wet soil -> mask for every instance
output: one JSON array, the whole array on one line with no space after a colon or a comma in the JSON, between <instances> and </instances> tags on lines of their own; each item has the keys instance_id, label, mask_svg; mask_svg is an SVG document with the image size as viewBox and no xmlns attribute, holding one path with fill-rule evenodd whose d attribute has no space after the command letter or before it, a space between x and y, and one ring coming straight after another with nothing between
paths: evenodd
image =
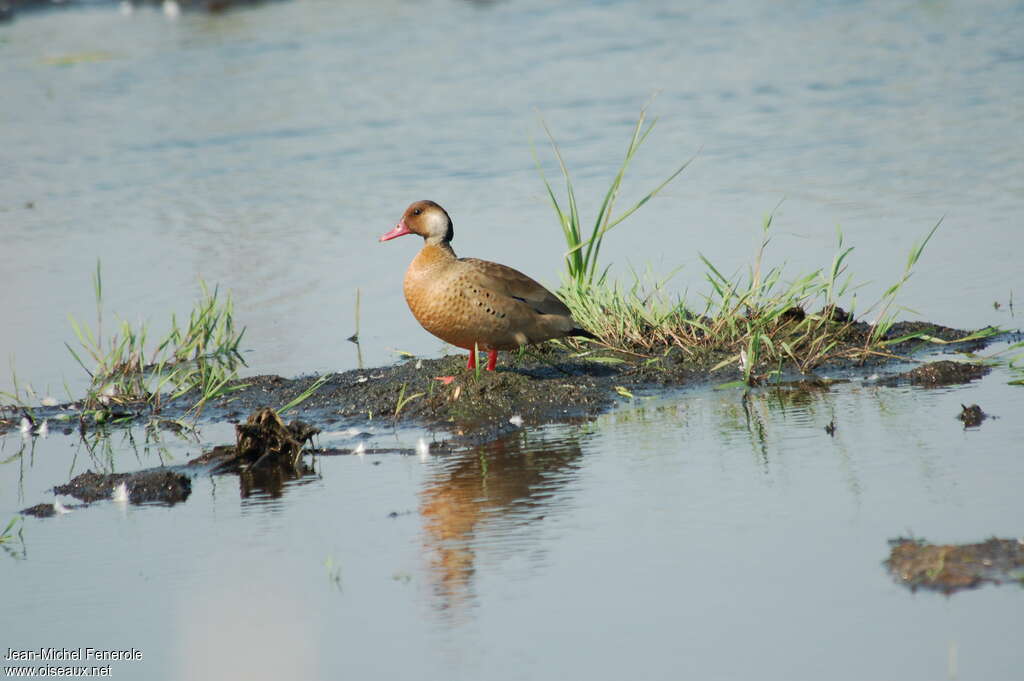
<instances>
[{"instance_id":1,"label":"wet soil","mask_svg":"<svg viewBox=\"0 0 1024 681\"><path fill-rule=\"evenodd\" d=\"M41 503L24 509L19 512L22 515L40 518L46 518L58 515L58 511L54 503ZM70 504L64 507L64 512L75 510L86 506L89 504Z\"/></svg>"},{"instance_id":2,"label":"wet soil","mask_svg":"<svg viewBox=\"0 0 1024 681\"><path fill-rule=\"evenodd\" d=\"M54 487L54 493L71 496L88 503L113 497L115 488L124 482L129 500L134 503L157 502L171 504L186 500L191 492L191 482L188 476L164 468L144 470L135 473L105 474L88 471L77 476L68 483Z\"/></svg>"},{"instance_id":3,"label":"wet soil","mask_svg":"<svg viewBox=\"0 0 1024 681\"><path fill-rule=\"evenodd\" d=\"M891 541L891 553L885 563L896 580L912 589L923 588L950 593L960 590L977 587L985 583L1001 584L1015 582L1024 587L1024 540L993 538L981 543L957 545L934 545L918 539L899 538Z\"/></svg>"},{"instance_id":4,"label":"wet soil","mask_svg":"<svg viewBox=\"0 0 1024 681\"><path fill-rule=\"evenodd\" d=\"M299 409L302 418L326 430L372 423L415 424L449 431L462 445L490 441L523 425L591 419L621 398L613 389L616 384L634 384L645 381L604 363L578 359L563 351L546 350L531 358L510 357L495 372L465 370L465 355L429 360L412 359L393 366L333 374ZM235 421L243 414L265 406L280 407L305 391L317 377L287 379L277 376L258 376L239 380L235 384L242 387L227 400L209 405L204 411L204 419ZM518 426L509 421L516 415L523 420ZM185 395L180 402L186 405L193 396ZM447 384L438 377L453 377Z\"/></svg>"},{"instance_id":5,"label":"wet soil","mask_svg":"<svg viewBox=\"0 0 1024 681\"><path fill-rule=\"evenodd\" d=\"M124 483L127 500L134 504L155 503L170 505L185 501L191 493L191 479L187 476L167 468L154 468L131 473L104 474L88 471L77 476L67 483L53 487L54 493L74 497L86 503L63 506L64 510L75 510L97 501L114 498L116 489ZM38 517L49 517L59 514L54 503L41 503L21 510L20 514Z\"/></svg>"},{"instance_id":6,"label":"wet soil","mask_svg":"<svg viewBox=\"0 0 1024 681\"><path fill-rule=\"evenodd\" d=\"M489 442L523 425L589 420L637 391L704 384L722 385L742 378L735 363L713 372L708 370L727 356L703 356L697 361L675 346L658 355L644 357L604 350L576 352L549 343L524 353L503 353L497 372L466 370L464 354L435 359L409 359L391 366L353 370L329 375L321 387L297 409L307 428L336 429L371 423L413 424L447 432L457 446ZM974 380L989 372L986 366L941 359L898 374L901 363L893 359L926 349L934 351L934 345L921 341L908 341L888 348L894 354L861 361L834 361L819 367L835 379L861 376L866 369L883 370L892 365L893 373L878 380L883 386L907 383L924 386L942 386ZM289 379L269 374L239 379L230 384L237 389L226 398L205 405L200 421L240 423L247 415L266 407L278 409L310 388L318 377L311 376ZM51 429L63 419L65 430L72 425L86 431L95 425L79 421L75 404L32 409L37 422L51 418ZM894 339L919 330L950 342L970 333L933 324L903 323L894 325L889 334ZM818 376L790 372L770 384L802 390L828 389L829 383ZM163 406L161 419L185 418L199 396L189 393ZM0 433L19 427L20 410L0 408ZM861 342L869 329L865 324L849 324L845 334L848 342ZM127 404L119 416L127 422L150 416L142 405L134 410ZM950 352L977 347L977 340L967 344L943 346Z\"/></svg>"},{"instance_id":7,"label":"wet soil","mask_svg":"<svg viewBox=\"0 0 1024 681\"><path fill-rule=\"evenodd\" d=\"M303 418L324 429L378 422L419 425L449 432L456 443L466 445L491 441L521 425L588 420L637 391L684 386L728 383L742 378L737 366L731 365L712 373L706 367L721 357L703 358L703 364L697 364L675 347L658 356L641 358L608 351L582 355L549 345L523 356L508 352L495 372L465 370L465 354L437 359L411 359L392 366L333 374L299 410ZM236 420L246 412L262 407L284 405L309 387L316 377L288 379L277 376L257 376L236 381L237 390L225 401L208 406L205 416L213 420ZM941 360L881 379L881 383L939 386L976 380L990 371L987 366ZM866 365L896 364L891 357L864 362L836 361L822 367L837 378L826 382L816 375L790 374L772 385L798 391L828 390L830 383L863 373ZM969 333L927 324L928 333L949 341ZM893 338L922 329L918 324L895 325ZM893 348L894 352L909 353L922 346L918 343ZM184 395L180 403L189 405L196 396ZM441 382L439 377L452 377L451 382Z\"/></svg>"},{"instance_id":8,"label":"wet soil","mask_svg":"<svg viewBox=\"0 0 1024 681\"><path fill-rule=\"evenodd\" d=\"M706 368L722 358L705 356L700 365L675 346L657 357L641 357L608 351L575 352L551 344L523 353L504 353L497 372L466 370L464 354L436 359L410 359L392 366L333 373L297 410L304 420L285 425L275 411L308 390L319 377L286 378L268 375L237 379L229 396L204 406L201 421L236 423L236 444L217 447L176 470L161 468L136 473L105 475L89 472L54 490L90 502L111 497L115 488L124 481L131 502L175 503L188 497L190 477L199 474L238 473L243 497L258 489L278 495L286 481L314 474L302 461L303 452L316 451L322 455L391 453L410 456L414 450L304 449L316 432L372 424L414 424L447 433L448 437L429 446L431 454L494 441L523 426L588 421L638 391L690 385L730 383L742 378L734 364L712 373ZM882 384L909 382L927 387L975 380L989 371L988 367L942 360L882 379ZM847 379L794 374L771 385L794 400ZM67 431L72 424L84 432L94 426L76 416L76 404L33 409L35 422L62 421ZM198 400L198 395L186 394L164 406L160 419L183 417ZM829 374L863 375L866 362L846 362L827 364ZM20 427L20 410L0 409L0 432ZM949 341L969 333L925 324L928 333ZM896 325L891 332L894 338L923 329L919 324ZM150 417L141 406L123 413L126 422ZM913 352L910 345L892 351Z\"/></svg>"},{"instance_id":9,"label":"wet soil","mask_svg":"<svg viewBox=\"0 0 1024 681\"><path fill-rule=\"evenodd\" d=\"M965 362L958 362L947 360L941 360L922 365L910 370L886 379L886 384L896 384L904 382L926 387L940 387L957 384L961 384L976 380L988 374L991 370L989 366Z\"/></svg>"}]
</instances>

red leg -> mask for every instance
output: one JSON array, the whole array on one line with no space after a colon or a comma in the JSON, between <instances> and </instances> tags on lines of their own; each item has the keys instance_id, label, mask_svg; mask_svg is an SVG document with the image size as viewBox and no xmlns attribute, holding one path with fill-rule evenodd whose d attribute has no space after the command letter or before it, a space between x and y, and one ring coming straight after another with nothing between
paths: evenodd
<instances>
[{"instance_id":1,"label":"red leg","mask_svg":"<svg viewBox=\"0 0 1024 681\"><path fill-rule=\"evenodd\" d=\"M496 366L497 359L497 355L498 351L493 349L488 352L488 362L486 368L487 371L494 371Z\"/></svg>"},{"instance_id":2,"label":"red leg","mask_svg":"<svg viewBox=\"0 0 1024 681\"><path fill-rule=\"evenodd\" d=\"M476 369L476 352L474 349L470 349L469 353L469 357L467 367L467 369Z\"/></svg>"}]
</instances>

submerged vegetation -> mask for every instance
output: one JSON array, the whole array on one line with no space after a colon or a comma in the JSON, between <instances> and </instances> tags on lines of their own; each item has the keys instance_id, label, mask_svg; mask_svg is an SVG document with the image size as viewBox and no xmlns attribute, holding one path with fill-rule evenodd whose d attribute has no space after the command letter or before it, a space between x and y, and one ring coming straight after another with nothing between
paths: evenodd
<instances>
[{"instance_id":1,"label":"submerged vegetation","mask_svg":"<svg viewBox=\"0 0 1024 681\"><path fill-rule=\"evenodd\" d=\"M786 280L782 267L765 266L767 248L771 240L772 214L763 221L763 239L746 273L727 277L704 254L700 255L710 290L697 305L667 291L668 277L655 280L632 271L633 282L626 286L608 279L608 267L600 269L598 258L604 236L659 192L691 163L687 160L652 191L618 216L612 214L627 169L638 149L652 131L656 121L646 122L646 111L641 111L632 133L625 156L599 206L596 219L585 240L571 175L552 134L548 135L565 184L565 197L561 202L538 164L538 168L566 240L566 268L559 294L571 310L574 318L598 337L609 350L648 357L678 348L687 359L713 371L728 365L739 366L745 383L752 384L790 364L803 373L830 359L861 359L872 356L887 356L892 345L914 339L942 343L923 329L893 339L890 332L901 309L895 302L941 220L911 249L903 275L881 295L881 299L861 312L862 319L874 315L872 323L857 321L856 294L849 299L847 312L837 302L858 288L847 270L847 258L853 250L838 228L836 251L829 266ZM995 335L997 329L986 329L960 341Z\"/></svg>"}]
</instances>

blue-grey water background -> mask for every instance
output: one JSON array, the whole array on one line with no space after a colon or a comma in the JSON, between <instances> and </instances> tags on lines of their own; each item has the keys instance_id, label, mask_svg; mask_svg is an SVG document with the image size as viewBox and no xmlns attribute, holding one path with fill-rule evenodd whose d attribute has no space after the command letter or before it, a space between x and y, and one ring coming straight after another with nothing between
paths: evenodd
<instances>
[{"instance_id":1,"label":"blue-grey water background","mask_svg":"<svg viewBox=\"0 0 1024 681\"><path fill-rule=\"evenodd\" d=\"M0 27L0 229L6 290L0 346L0 392L30 385L38 396L80 395L86 378L63 344L74 339L67 316L92 323L96 314L89 274L102 259L106 320L149 321L155 334L197 299L200 278L233 293L251 373L305 374L356 368L354 297L361 290L361 360L369 367L397 360L397 349L432 357L445 349L417 326L401 299L401 275L418 245L409 239L377 244L412 199L432 198L450 210L459 254L500 260L557 286L563 245L530 149L552 177L558 173L538 119L546 119L572 170L587 217L621 161L633 122L646 101L659 124L629 170L621 205L644 194L685 159L694 161L675 183L610 235L604 254L622 280L631 267L675 274L669 286L697 300L707 290L700 253L730 274L751 263L765 215L776 211L768 259L797 275L830 264L839 226L850 245L861 310L900 275L912 244L944 219L901 299L907 315L963 328L1018 324L1008 304L1024 287L1019 259L1024 209L1024 4L1012 2L727 2L704 5L650 2L333 2L309 0L171 18L152 7L124 13L115 5L25 14ZM945 597L904 591L881 567L889 538L912 533L942 542L1021 534L1021 390L999 369L978 384L934 391L878 388L868 375L807 402L759 399L751 422L734 391L685 390L628 401L590 425L527 429L504 443L446 458L323 459L318 476L287 487L284 494L241 497L234 479L197 479L191 500L174 508L98 506L49 521L24 521L24 556L0 560L0 581L11 586L0 621L0 646L136 646L146 659L115 666L121 678L540 678L1017 678L1022 592L1013 585ZM230 426L206 426L198 444L165 437L164 450L115 436L108 451L89 452L75 435L24 441L16 434L0 439L0 517L52 496L45 489L86 468L129 470L184 459L233 438ZM968 432L952 417L971 401L1002 417ZM380 426L371 441L395 445L445 435ZM344 446L351 438L339 431L322 440ZM833 416L840 426L834 439L822 430Z\"/></svg>"}]
</instances>

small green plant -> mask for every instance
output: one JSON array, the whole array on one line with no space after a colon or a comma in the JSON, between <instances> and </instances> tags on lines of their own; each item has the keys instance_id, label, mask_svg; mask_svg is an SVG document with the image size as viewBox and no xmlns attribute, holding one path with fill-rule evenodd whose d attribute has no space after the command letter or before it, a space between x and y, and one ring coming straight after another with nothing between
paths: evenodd
<instances>
[{"instance_id":1,"label":"small green plant","mask_svg":"<svg viewBox=\"0 0 1024 681\"><path fill-rule=\"evenodd\" d=\"M1014 385L1024 385L1024 351L1010 359L1008 364L1015 377L1009 384ZM1011 345L1009 349L1020 350L1024 349L1024 342Z\"/></svg>"},{"instance_id":2,"label":"small green plant","mask_svg":"<svg viewBox=\"0 0 1024 681\"><path fill-rule=\"evenodd\" d=\"M630 399L635 399L635 395L624 386L615 386L614 389L616 393L623 397Z\"/></svg>"},{"instance_id":3,"label":"small green plant","mask_svg":"<svg viewBox=\"0 0 1024 681\"><path fill-rule=\"evenodd\" d=\"M873 345L882 342L895 321L896 314L901 308L892 309L899 292L909 279L925 248L943 221L941 218L923 239L912 247L902 277L885 291L879 303L881 307L877 320L874 324L867 340L867 345Z\"/></svg>"},{"instance_id":4,"label":"small green plant","mask_svg":"<svg viewBox=\"0 0 1024 681\"><path fill-rule=\"evenodd\" d=\"M12 379L13 393L9 393L4 391L0 391L0 397L7 401L12 405L17 406L22 406L24 403L21 396L21 392L15 367L13 354L9 359L10 368Z\"/></svg>"},{"instance_id":5,"label":"small green plant","mask_svg":"<svg viewBox=\"0 0 1024 681\"><path fill-rule=\"evenodd\" d=\"M15 537L13 530L16 524L18 524L19 518L15 517L11 519L0 533L0 544L9 542ZM20 534L20 527L19 532Z\"/></svg>"},{"instance_id":6,"label":"small green plant","mask_svg":"<svg viewBox=\"0 0 1024 681\"><path fill-rule=\"evenodd\" d=\"M278 415L282 416L287 412L299 406L307 400L328 381L333 374L327 374L320 377L302 392L290 401L277 410Z\"/></svg>"},{"instance_id":7,"label":"small green plant","mask_svg":"<svg viewBox=\"0 0 1024 681\"><path fill-rule=\"evenodd\" d=\"M568 249L565 255L569 283L584 289L592 285L598 268L598 259L603 239L607 232L621 223L657 194L683 171L691 161L686 161L659 185L624 212L616 216L614 210L622 182L631 160L653 129L656 121L652 121L645 126L646 108L641 111L630 140L625 156L602 201L588 236L580 216L570 173L559 148L546 123L542 123L558 162L566 187L565 211L562 207L544 173L540 161L535 157L538 170L544 182L551 203L558 216ZM598 283L603 283L607 270L598 279Z\"/></svg>"},{"instance_id":8,"label":"small green plant","mask_svg":"<svg viewBox=\"0 0 1024 681\"><path fill-rule=\"evenodd\" d=\"M413 400L423 396L425 393L421 392L406 396L406 391L408 387L408 383L403 383L397 399L393 419L397 421L401 412L406 405Z\"/></svg>"},{"instance_id":9,"label":"small green plant","mask_svg":"<svg viewBox=\"0 0 1024 681\"><path fill-rule=\"evenodd\" d=\"M11 519L0 533L0 547L10 556L17 559L24 559L26 556L26 551L20 517L15 516ZM15 544L20 545L20 549L15 548Z\"/></svg>"},{"instance_id":10,"label":"small green plant","mask_svg":"<svg viewBox=\"0 0 1024 681\"><path fill-rule=\"evenodd\" d=\"M324 566L328 580L339 592L343 590L342 583L342 568L339 562L335 560L334 555L329 555L325 560Z\"/></svg>"},{"instance_id":11,"label":"small green plant","mask_svg":"<svg viewBox=\"0 0 1024 681\"><path fill-rule=\"evenodd\" d=\"M1009 369L1011 376L1011 380L1007 381L1009 385L1024 385L1024 341L1011 344L1005 348L984 358L988 363L995 364L1004 364Z\"/></svg>"},{"instance_id":12,"label":"small green plant","mask_svg":"<svg viewBox=\"0 0 1024 681\"><path fill-rule=\"evenodd\" d=\"M142 404L158 412L165 395L175 399L195 390L197 397L193 408L197 412L211 399L222 397L245 386L229 385L239 364L244 364L238 349L245 329L235 330L231 295L221 298L217 287L211 292L201 280L202 295L190 313L187 324L180 325L176 316L172 316L170 331L148 352L148 326L144 323L134 325L122 320L117 331L104 343L103 301L104 297L101 265L98 260L93 280L97 319L95 330L71 317L70 321L78 342L78 348L65 344L74 358L90 376L91 382L83 406L84 411L103 421L113 405Z\"/></svg>"},{"instance_id":13,"label":"small green plant","mask_svg":"<svg viewBox=\"0 0 1024 681\"><path fill-rule=\"evenodd\" d=\"M356 291L355 308L355 331L347 340L358 345L359 344L360 322L360 307L361 293L359 288L357 287Z\"/></svg>"}]
</instances>

